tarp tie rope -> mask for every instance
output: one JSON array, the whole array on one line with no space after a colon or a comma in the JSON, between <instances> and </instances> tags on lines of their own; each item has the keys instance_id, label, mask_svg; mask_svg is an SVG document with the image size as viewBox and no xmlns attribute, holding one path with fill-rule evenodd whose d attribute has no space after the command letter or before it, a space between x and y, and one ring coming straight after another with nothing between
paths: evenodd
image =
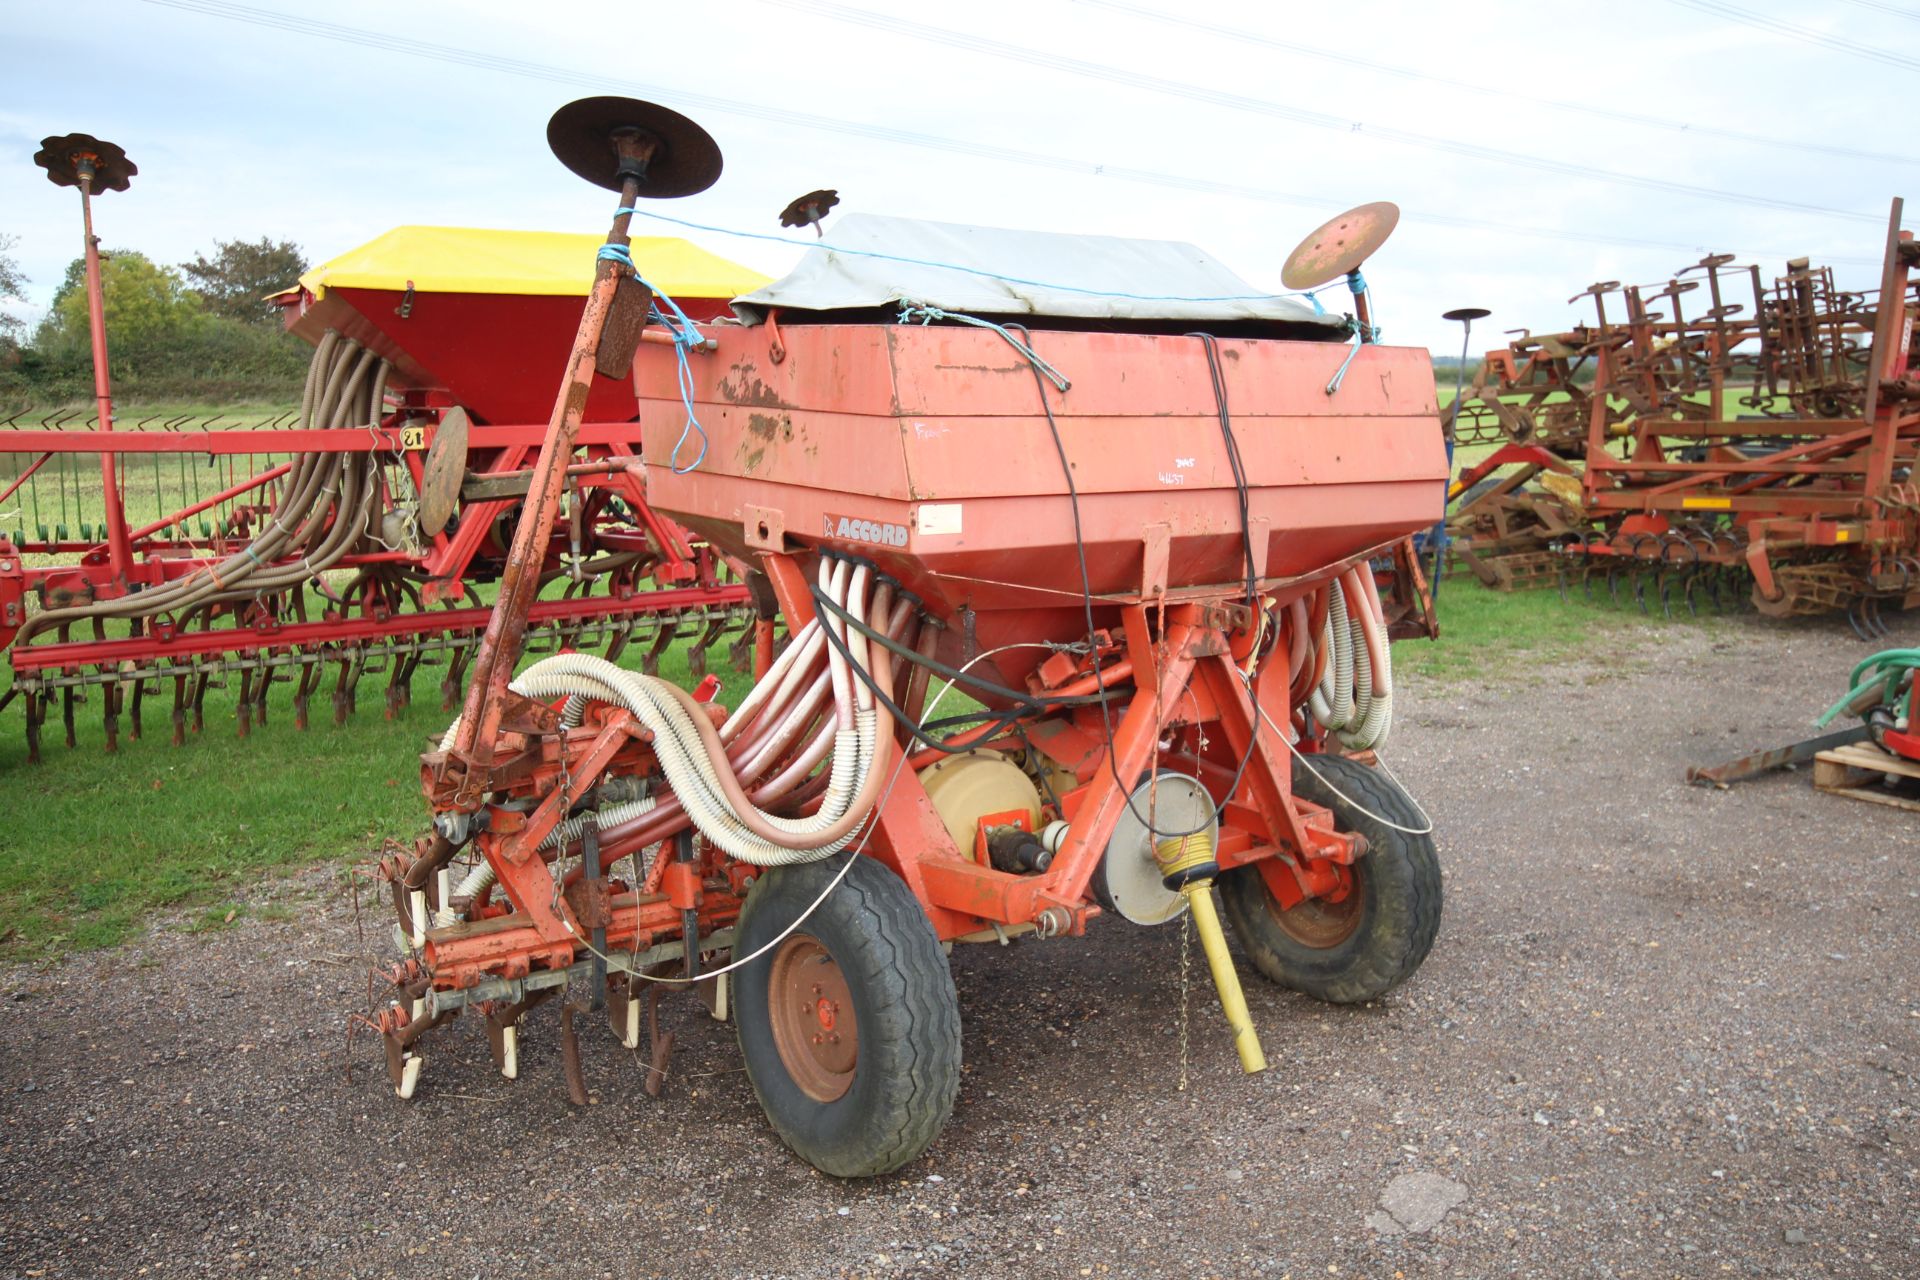
<instances>
[{"instance_id":1,"label":"tarp tie rope","mask_svg":"<svg viewBox=\"0 0 1920 1280\"><path fill-rule=\"evenodd\" d=\"M1004 326L984 319L923 304L903 304L898 320L900 324L919 323L924 327L936 320L949 320L995 332L1025 358L1035 371L1050 381L1062 393L1068 392L1071 384L1068 379L1024 342Z\"/></svg>"},{"instance_id":2,"label":"tarp tie rope","mask_svg":"<svg viewBox=\"0 0 1920 1280\"><path fill-rule=\"evenodd\" d=\"M636 281L648 289L654 301L649 319L664 326L672 337L675 351L677 382L685 412L685 422L668 460L673 474L684 475L698 468L704 460L710 441L695 412L693 403L694 383L688 351L705 341L695 324L669 295L647 280L638 270L626 245L607 244L600 247L596 256L597 260L611 261L627 269ZM690 437L696 434L699 440L699 449L692 461L683 467L678 461ZM616 216L635 213L633 208L616 209Z\"/></svg>"}]
</instances>

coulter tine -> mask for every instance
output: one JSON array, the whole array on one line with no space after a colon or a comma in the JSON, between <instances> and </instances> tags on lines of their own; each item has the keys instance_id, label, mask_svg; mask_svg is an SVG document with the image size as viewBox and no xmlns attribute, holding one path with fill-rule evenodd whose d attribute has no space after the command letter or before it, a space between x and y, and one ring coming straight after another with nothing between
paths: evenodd
<instances>
[{"instance_id":1,"label":"coulter tine","mask_svg":"<svg viewBox=\"0 0 1920 1280\"><path fill-rule=\"evenodd\" d=\"M576 1106L587 1106L589 1101L582 1068L578 1038L574 1023L576 1008L572 1000L563 1002L561 1013L561 1038L562 1060L569 1101Z\"/></svg>"},{"instance_id":2,"label":"coulter tine","mask_svg":"<svg viewBox=\"0 0 1920 1280\"><path fill-rule=\"evenodd\" d=\"M129 713L130 722L129 729L129 739L136 741L140 740L142 733L142 705L147 689L147 679L137 677L132 683L133 698Z\"/></svg>"},{"instance_id":3,"label":"coulter tine","mask_svg":"<svg viewBox=\"0 0 1920 1280\"><path fill-rule=\"evenodd\" d=\"M62 712L66 747L73 748L76 744L74 707L76 702L76 691L71 687L62 689Z\"/></svg>"},{"instance_id":4,"label":"coulter tine","mask_svg":"<svg viewBox=\"0 0 1920 1280\"><path fill-rule=\"evenodd\" d=\"M194 685L191 701L191 729L197 735L204 731L204 703L209 684L209 674L202 669L194 678Z\"/></svg>"},{"instance_id":5,"label":"coulter tine","mask_svg":"<svg viewBox=\"0 0 1920 1280\"><path fill-rule=\"evenodd\" d=\"M186 720L185 709L185 694L186 676L175 676L174 681L174 693L171 711L172 745L176 747L184 745Z\"/></svg>"},{"instance_id":6,"label":"coulter tine","mask_svg":"<svg viewBox=\"0 0 1920 1280\"><path fill-rule=\"evenodd\" d=\"M103 722L106 750L110 753L116 752L118 748L119 713L125 688L120 684L116 683L103 686L102 692Z\"/></svg>"},{"instance_id":7,"label":"coulter tine","mask_svg":"<svg viewBox=\"0 0 1920 1280\"><path fill-rule=\"evenodd\" d=\"M236 704L237 737L248 738L251 728L253 704L253 671L243 669L240 674L241 679L239 695Z\"/></svg>"}]
</instances>

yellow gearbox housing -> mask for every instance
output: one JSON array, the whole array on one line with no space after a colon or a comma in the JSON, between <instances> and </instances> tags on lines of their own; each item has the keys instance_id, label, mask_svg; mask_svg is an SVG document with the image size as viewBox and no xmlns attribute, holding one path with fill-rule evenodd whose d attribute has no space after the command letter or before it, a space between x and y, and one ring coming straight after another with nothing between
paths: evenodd
<instances>
[{"instance_id":1,"label":"yellow gearbox housing","mask_svg":"<svg viewBox=\"0 0 1920 1280\"><path fill-rule=\"evenodd\" d=\"M1023 770L1000 752L978 751L946 758L918 775L939 816L963 856L972 857L981 817L1019 810L1026 813L1031 831L1039 828L1041 802L1037 786Z\"/></svg>"}]
</instances>

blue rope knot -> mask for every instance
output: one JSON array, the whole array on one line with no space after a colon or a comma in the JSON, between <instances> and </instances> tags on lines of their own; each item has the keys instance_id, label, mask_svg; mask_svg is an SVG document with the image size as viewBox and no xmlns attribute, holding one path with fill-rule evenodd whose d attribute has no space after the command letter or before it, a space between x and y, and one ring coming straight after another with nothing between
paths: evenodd
<instances>
[{"instance_id":1,"label":"blue rope knot","mask_svg":"<svg viewBox=\"0 0 1920 1280\"><path fill-rule=\"evenodd\" d=\"M709 438L695 412L693 403L694 383L688 352L704 341L696 325L669 295L646 279L637 268L627 246L611 243L600 246L595 261L612 261L629 270L637 282L649 290L655 305L650 308L649 323L660 323L672 335L675 353L677 382L687 418L669 458L670 469L677 475L687 474L700 466L708 452ZM699 449L692 461L683 467L678 460L690 437L696 433L699 439ZM632 214L635 209L616 209L616 216Z\"/></svg>"}]
</instances>

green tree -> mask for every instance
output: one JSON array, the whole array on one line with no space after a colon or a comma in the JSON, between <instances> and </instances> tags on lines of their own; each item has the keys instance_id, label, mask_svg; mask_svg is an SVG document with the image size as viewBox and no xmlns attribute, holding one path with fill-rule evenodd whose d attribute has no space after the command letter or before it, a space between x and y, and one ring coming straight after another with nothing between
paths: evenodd
<instances>
[{"instance_id":1,"label":"green tree","mask_svg":"<svg viewBox=\"0 0 1920 1280\"><path fill-rule=\"evenodd\" d=\"M11 251L17 239L12 235L0 233L0 345L12 345L25 329L25 322L4 307L6 300L24 301L24 287L27 281Z\"/></svg>"},{"instance_id":2,"label":"green tree","mask_svg":"<svg viewBox=\"0 0 1920 1280\"><path fill-rule=\"evenodd\" d=\"M181 266L211 314L254 324L278 323L276 310L264 301L267 295L292 287L309 266L298 245L286 241L274 242L265 237L257 241L216 241L216 250L212 257L196 254L194 261Z\"/></svg>"},{"instance_id":3,"label":"green tree","mask_svg":"<svg viewBox=\"0 0 1920 1280\"><path fill-rule=\"evenodd\" d=\"M101 277L110 352L136 360L144 354L177 346L205 325L208 318L200 298L189 289L179 271L157 264L140 252L120 250L102 258ZM75 281L83 280L84 264L78 262L79 272L70 266L67 279L36 336L36 345L51 355L90 349L88 304L84 287L77 287Z\"/></svg>"}]
</instances>

